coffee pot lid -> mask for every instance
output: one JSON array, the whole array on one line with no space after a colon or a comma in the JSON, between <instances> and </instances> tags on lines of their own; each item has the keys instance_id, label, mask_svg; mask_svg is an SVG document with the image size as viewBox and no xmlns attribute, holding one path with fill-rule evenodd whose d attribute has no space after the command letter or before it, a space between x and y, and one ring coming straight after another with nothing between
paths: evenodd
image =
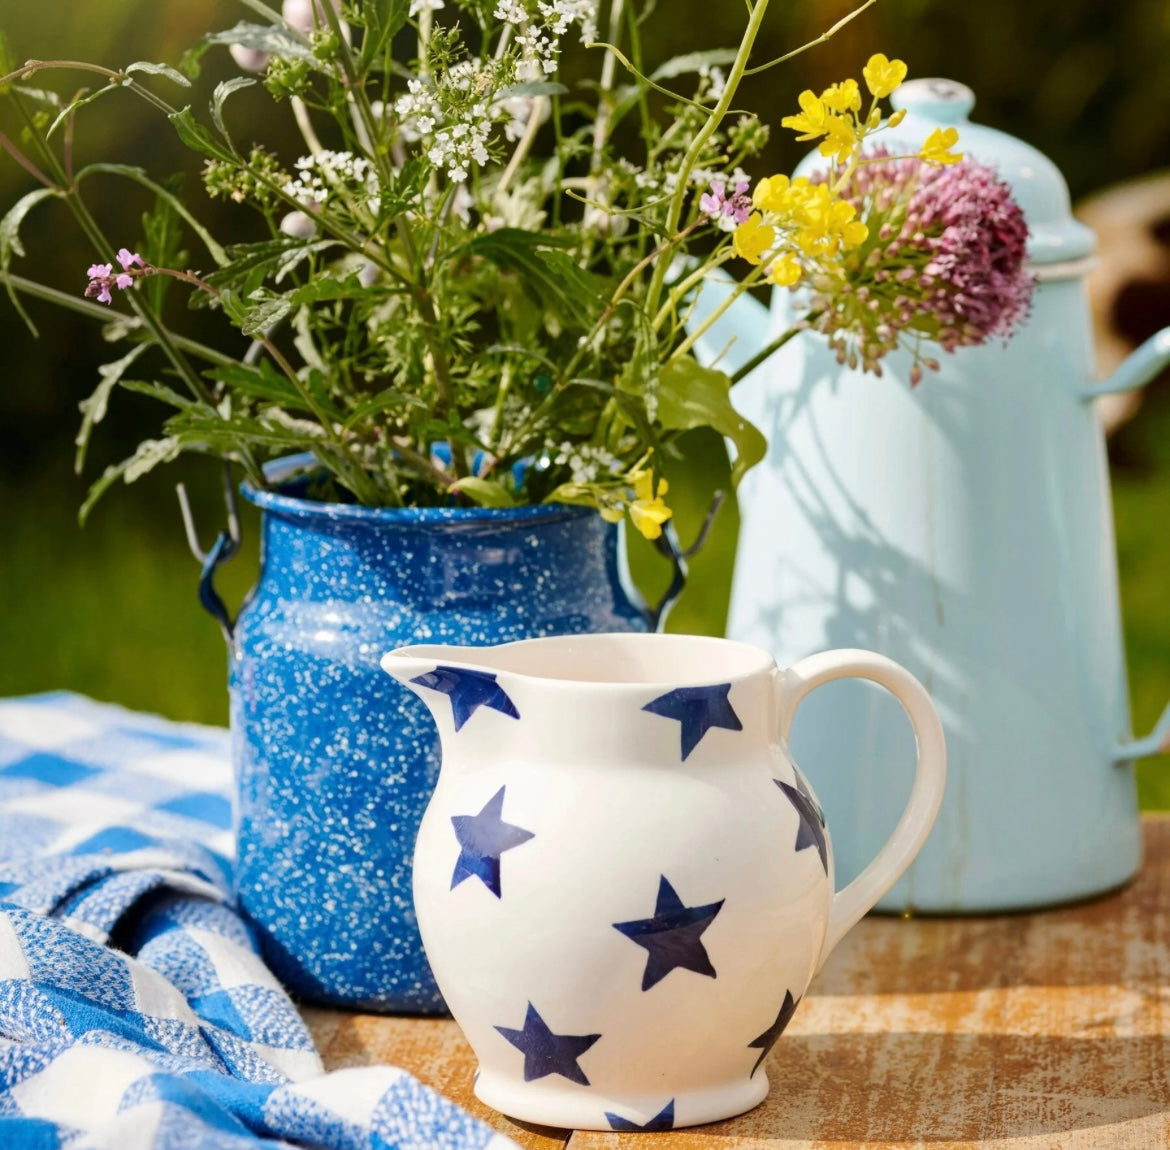
<instances>
[{"instance_id":1,"label":"coffee pot lid","mask_svg":"<svg viewBox=\"0 0 1170 1150\"><path fill-rule=\"evenodd\" d=\"M968 119L976 100L971 88L950 79L928 78L905 82L889 98L895 109L906 109L905 119L891 134L890 147L916 152L934 128L955 126L960 134L956 150L996 170L1011 189L1026 218L1029 230L1028 255L1032 264L1050 264L1083 259L1093 252L1097 243L1093 231L1072 217L1068 186L1057 166L1035 147L1008 134Z\"/></svg>"}]
</instances>

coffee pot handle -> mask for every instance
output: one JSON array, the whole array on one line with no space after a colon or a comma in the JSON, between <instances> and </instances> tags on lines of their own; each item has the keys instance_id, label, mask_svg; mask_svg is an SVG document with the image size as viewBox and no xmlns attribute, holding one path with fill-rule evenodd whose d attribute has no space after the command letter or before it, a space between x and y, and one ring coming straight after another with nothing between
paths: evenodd
<instances>
[{"instance_id":1,"label":"coffee pot handle","mask_svg":"<svg viewBox=\"0 0 1170 1150\"><path fill-rule=\"evenodd\" d=\"M924 844L939 811L946 778L946 748L942 725L930 696L914 676L894 660L872 652L854 649L838 649L812 655L795 663L780 674L780 736L787 742L797 707L807 694L823 684L843 678L862 678L878 684L893 693L907 713L917 742L917 760L914 781L907 806L888 841L861 874L833 897L827 930L817 969L844 936L900 878Z\"/></svg>"},{"instance_id":2,"label":"coffee pot handle","mask_svg":"<svg viewBox=\"0 0 1170 1150\"><path fill-rule=\"evenodd\" d=\"M1147 385L1170 365L1170 327L1166 327L1151 336L1134 351L1110 377L1085 389L1082 394L1087 401L1102 396L1131 390ZM1142 757L1170 753L1170 703L1162 713L1152 732L1143 738L1123 742L1114 749L1113 759L1118 762L1130 761Z\"/></svg>"}]
</instances>

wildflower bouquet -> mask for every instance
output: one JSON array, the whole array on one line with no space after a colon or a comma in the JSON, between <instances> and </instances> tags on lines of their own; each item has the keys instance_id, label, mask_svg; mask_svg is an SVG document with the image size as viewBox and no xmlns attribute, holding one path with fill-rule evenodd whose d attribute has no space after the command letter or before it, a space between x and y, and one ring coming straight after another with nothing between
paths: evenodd
<instances>
[{"instance_id":1,"label":"wildflower bouquet","mask_svg":"<svg viewBox=\"0 0 1170 1150\"><path fill-rule=\"evenodd\" d=\"M852 79L799 97L800 112L781 122L819 145L829 167L815 180L771 176L753 185L745 171L767 140L768 126L733 107L743 77L782 62L750 59L770 0L751 0L739 47L678 57L647 73L640 37L644 12L637 0L609 0L602 43L597 0L285 0L280 12L260 0L240 0L251 18L204 39L182 68L139 62L117 70L74 61L32 61L0 78L0 88L23 121L23 137L0 144L38 182L0 222L0 273L18 310L22 293L47 298L100 318L123 350L84 405L77 464L116 387L147 393L170 409L160 434L96 480L83 513L119 477L128 482L186 450L228 459L260 486L264 456L308 451L330 478L320 495L374 505L585 503L655 539L669 515L659 463L681 432L708 426L731 441L735 480L764 455L763 436L733 409L729 375L694 358L695 343L738 294L767 282L806 292L806 321L867 368L898 344L975 342L1013 322L1009 305L978 321L962 293L1001 289L1021 273L1008 267L994 286L951 265L971 235L940 239L949 226L938 200L971 183L934 177L958 159L952 137L936 132L918 157L866 157L866 142L889 125L880 103L906 76L904 63L875 54L862 72L867 94ZM137 168L98 163L75 171L71 141L95 106L130 94L151 103L201 160L204 189L254 217L252 242L222 246L168 181ZM23 217L42 203L64 201L95 248L84 300L14 274ZM88 182L95 173L117 173L150 195L153 205L133 246L104 233ZM259 84L300 129L304 154L284 156L253 135L265 124L233 114L236 93ZM229 48L241 74L216 85L205 117L186 102L202 54L214 47ZM242 335L232 354L181 335L185 303L215 309ZM739 258L747 271L719 311L696 321L694 297L705 276ZM561 54L574 38L597 50L598 81L575 90L560 81ZM83 74L97 84L65 96L42 85L50 73ZM999 228L1022 248L1021 219ZM177 253L197 244L196 272ZM978 205L963 218L979 229Z\"/></svg>"}]
</instances>

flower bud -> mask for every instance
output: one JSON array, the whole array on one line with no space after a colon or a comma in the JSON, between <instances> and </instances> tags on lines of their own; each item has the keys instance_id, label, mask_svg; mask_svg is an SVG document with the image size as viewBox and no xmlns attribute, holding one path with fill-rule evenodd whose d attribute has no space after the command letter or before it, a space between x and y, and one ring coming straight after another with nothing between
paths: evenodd
<instances>
[{"instance_id":1,"label":"flower bud","mask_svg":"<svg viewBox=\"0 0 1170 1150\"><path fill-rule=\"evenodd\" d=\"M319 27L330 27L324 11L323 0L283 0L282 15L288 25L306 36ZM341 0L331 0L334 10L340 14Z\"/></svg>"},{"instance_id":2,"label":"flower bud","mask_svg":"<svg viewBox=\"0 0 1170 1150\"><path fill-rule=\"evenodd\" d=\"M317 225L314 219L304 211L294 211L285 215L280 222L279 228L282 233L293 238L309 239L315 236L317 232Z\"/></svg>"},{"instance_id":3,"label":"flower bud","mask_svg":"<svg viewBox=\"0 0 1170 1150\"><path fill-rule=\"evenodd\" d=\"M231 57L242 70L250 72L262 72L268 67L269 53L249 48L239 44L230 44L229 50Z\"/></svg>"}]
</instances>

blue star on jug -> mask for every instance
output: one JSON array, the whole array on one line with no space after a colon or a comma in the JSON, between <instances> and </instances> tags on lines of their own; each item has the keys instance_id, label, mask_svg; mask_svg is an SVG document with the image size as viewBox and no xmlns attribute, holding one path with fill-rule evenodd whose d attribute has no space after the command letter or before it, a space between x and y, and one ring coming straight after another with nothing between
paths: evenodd
<instances>
[{"instance_id":1,"label":"blue star on jug","mask_svg":"<svg viewBox=\"0 0 1170 1150\"><path fill-rule=\"evenodd\" d=\"M499 1026L494 1027L504 1038L524 1054L524 1080L528 1082L554 1074L558 1074L580 1085L589 1086L590 1082L578 1064L578 1059L601 1038L601 1034L583 1035L561 1035L553 1033L529 1001L523 1028L518 1030Z\"/></svg>"},{"instance_id":2,"label":"blue star on jug","mask_svg":"<svg viewBox=\"0 0 1170 1150\"><path fill-rule=\"evenodd\" d=\"M742 723L728 699L731 684L676 688L645 705L642 710L681 722L681 754L684 762L707 732L715 727L736 731L742 731Z\"/></svg>"},{"instance_id":3,"label":"blue star on jug","mask_svg":"<svg viewBox=\"0 0 1170 1150\"><path fill-rule=\"evenodd\" d=\"M761 1052L749 1076L753 1077L789 1023L801 999L794 999L790 991L786 990L784 999L777 1016L773 1024L754 1040L748 1044L749 1048L759 1048Z\"/></svg>"},{"instance_id":4,"label":"blue star on jug","mask_svg":"<svg viewBox=\"0 0 1170 1150\"><path fill-rule=\"evenodd\" d=\"M674 1099L671 1099L658 1114L651 1118L644 1124L639 1124L611 1112L606 1111L605 1116L612 1130L624 1132L646 1132L670 1130L674 1128Z\"/></svg>"},{"instance_id":5,"label":"blue star on jug","mask_svg":"<svg viewBox=\"0 0 1170 1150\"><path fill-rule=\"evenodd\" d=\"M515 704L496 680L496 674L440 665L434 671L412 678L412 682L448 695L451 702L455 730L459 731L479 707L484 706L516 719L520 716Z\"/></svg>"},{"instance_id":6,"label":"blue star on jug","mask_svg":"<svg viewBox=\"0 0 1170 1150\"><path fill-rule=\"evenodd\" d=\"M613 924L616 929L649 952L642 982L642 991L650 989L674 969L681 968L714 978L717 974L701 938L723 905L724 900L702 906L686 907L665 876L661 876L654 915L650 918Z\"/></svg>"},{"instance_id":7,"label":"blue star on jug","mask_svg":"<svg viewBox=\"0 0 1170 1150\"><path fill-rule=\"evenodd\" d=\"M798 832L794 850L798 852L815 845L826 874L828 874L827 847L824 816L809 793L802 777L797 773L797 786L794 787L778 779L773 780L789 800L797 812L799 819Z\"/></svg>"},{"instance_id":8,"label":"blue star on jug","mask_svg":"<svg viewBox=\"0 0 1170 1150\"><path fill-rule=\"evenodd\" d=\"M460 848L460 854L453 872L450 889L454 889L467 878L478 877L497 898L501 898L500 858L503 853L535 837L533 832L503 821L502 810L506 788L502 786L477 815L452 816L451 820Z\"/></svg>"}]
</instances>

